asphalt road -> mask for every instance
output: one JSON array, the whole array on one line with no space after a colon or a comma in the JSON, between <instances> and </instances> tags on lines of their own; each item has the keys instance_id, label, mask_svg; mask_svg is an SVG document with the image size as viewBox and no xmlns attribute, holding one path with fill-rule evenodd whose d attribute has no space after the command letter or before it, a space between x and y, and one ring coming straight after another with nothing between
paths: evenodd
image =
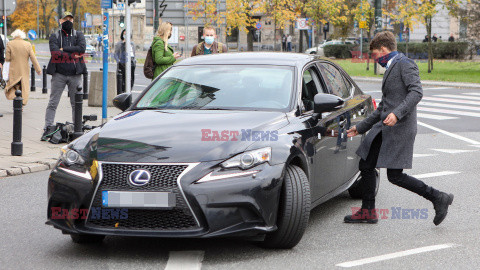
<instances>
[{"instance_id":1,"label":"asphalt road","mask_svg":"<svg viewBox=\"0 0 480 270\"><path fill-rule=\"evenodd\" d=\"M357 269L478 269L480 246L479 234L480 229L477 193L480 188L480 154L480 89L466 89L426 87L423 102L419 107L419 129L415 145L414 168L406 171L438 189L453 193L456 197L445 220L439 227L433 224L434 211L431 203L416 195L393 185L388 182L385 171L380 174L382 178L376 206L381 209L389 209L389 213L375 225L359 225L342 223L344 215L351 213L351 207L360 207L360 201L352 199L345 193L312 210L308 227L304 237L297 247L291 250L265 250L247 241L228 239L190 239L170 240L150 238L107 237L102 244L81 246L71 242L69 237L46 225L46 198L48 171L0 179L0 189L2 193L0 223L0 269L58 269L63 268L100 269L200 269L264 269L340 269L346 267ZM426 219L414 218L410 215L394 215L392 209L418 209L427 215ZM370 93L377 99L381 98L380 83L358 83L363 90Z\"/></svg>"}]
</instances>

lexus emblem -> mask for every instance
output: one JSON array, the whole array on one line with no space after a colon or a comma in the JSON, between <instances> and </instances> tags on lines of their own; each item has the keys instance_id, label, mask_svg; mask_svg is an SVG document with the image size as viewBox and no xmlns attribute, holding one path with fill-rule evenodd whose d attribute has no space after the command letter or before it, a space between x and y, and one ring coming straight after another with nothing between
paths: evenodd
<instances>
[{"instance_id":1,"label":"lexus emblem","mask_svg":"<svg viewBox=\"0 0 480 270\"><path fill-rule=\"evenodd\" d=\"M149 171L141 169L133 171L129 176L129 179L128 179L130 183L131 184L135 186L141 186L145 185L150 182L151 176L151 175Z\"/></svg>"}]
</instances>

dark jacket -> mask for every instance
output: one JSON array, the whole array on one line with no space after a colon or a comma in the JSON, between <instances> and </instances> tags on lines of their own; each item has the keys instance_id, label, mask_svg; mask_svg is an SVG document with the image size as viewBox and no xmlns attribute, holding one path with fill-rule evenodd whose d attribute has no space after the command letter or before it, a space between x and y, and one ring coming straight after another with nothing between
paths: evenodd
<instances>
[{"instance_id":1,"label":"dark jacket","mask_svg":"<svg viewBox=\"0 0 480 270\"><path fill-rule=\"evenodd\" d=\"M176 62L176 60L174 56L173 55L173 50L171 46L167 44L167 50L165 50L165 44L163 40L159 37L155 37L152 43L152 57L154 61L155 67L153 79L154 79L159 75L165 70Z\"/></svg>"},{"instance_id":2,"label":"dark jacket","mask_svg":"<svg viewBox=\"0 0 480 270\"><path fill-rule=\"evenodd\" d=\"M382 134L382 143L377 163L377 168L404 169L408 169L412 168L413 153L414 142L417 131L417 111L416 106L422 98L423 92L420 80L418 67L415 62L401 53L392 61L390 66L384 74L382 86L382 98L376 110L364 120L356 125L358 133L362 134L370 130L357 151L357 155L366 160L372 143L375 137L381 132ZM384 125L383 122L391 112L398 118L398 122L392 127Z\"/></svg>"},{"instance_id":3,"label":"dark jacket","mask_svg":"<svg viewBox=\"0 0 480 270\"><path fill-rule=\"evenodd\" d=\"M58 34L52 33L49 39L49 44L51 56L47 69L47 74L54 75L52 74L58 73L69 76L87 73L86 65L83 57L77 58L73 57L76 55L81 55L85 53L86 43L83 32L77 31L75 35L71 34L67 34L62 30L57 30ZM63 51L59 49L63 47Z\"/></svg>"},{"instance_id":4,"label":"dark jacket","mask_svg":"<svg viewBox=\"0 0 480 270\"><path fill-rule=\"evenodd\" d=\"M224 53L228 52L228 49L225 44L214 41L210 49L211 49L212 54L220 53L219 52L218 47L220 43L222 47L222 53ZM204 42L202 42L194 46L191 55L192 57L198 55L204 55ZM199 48L198 52L197 54L197 48Z\"/></svg>"},{"instance_id":5,"label":"dark jacket","mask_svg":"<svg viewBox=\"0 0 480 270\"><path fill-rule=\"evenodd\" d=\"M2 64L3 65L5 61L5 48L4 43L2 38L0 38L0 64Z\"/></svg>"}]
</instances>

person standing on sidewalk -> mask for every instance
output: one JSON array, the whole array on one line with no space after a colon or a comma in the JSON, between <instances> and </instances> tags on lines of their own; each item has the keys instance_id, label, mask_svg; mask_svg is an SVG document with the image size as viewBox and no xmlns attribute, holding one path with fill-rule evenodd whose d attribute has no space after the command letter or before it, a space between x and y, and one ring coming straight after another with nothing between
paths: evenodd
<instances>
[{"instance_id":1,"label":"person standing on sidewalk","mask_svg":"<svg viewBox=\"0 0 480 270\"><path fill-rule=\"evenodd\" d=\"M289 33L289 35L287 35L287 51L290 52L292 51L292 43L291 45L292 41L292 37Z\"/></svg>"},{"instance_id":2,"label":"person standing on sidewalk","mask_svg":"<svg viewBox=\"0 0 480 270\"><path fill-rule=\"evenodd\" d=\"M220 53L224 53L228 52L227 46L225 44L215 41L216 37L217 38L215 29L214 28L209 26L205 26L203 30L203 33L204 41L194 46L191 55L192 56L214 54Z\"/></svg>"},{"instance_id":3,"label":"person standing on sidewalk","mask_svg":"<svg viewBox=\"0 0 480 270\"><path fill-rule=\"evenodd\" d=\"M43 139L48 127L54 125L55 113L66 85L68 87L72 112L72 122L74 118L75 108L75 95L77 88L82 82L82 75L87 71L85 63L82 56L85 52L86 46L85 38L83 33L73 29L73 24L74 18L71 12L65 12L63 16L59 21L61 26L59 30L50 35L49 43L51 54L51 58L48 64L47 70L47 74L52 75L51 84L51 92L49 102L46 111Z\"/></svg>"},{"instance_id":4,"label":"person standing on sidewalk","mask_svg":"<svg viewBox=\"0 0 480 270\"><path fill-rule=\"evenodd\" d=\"M122 40L115 45L115 52L114 57L117 62L117 72L120 72L122 75L122 93L125 93L126 85L126 63L128 58L127 56L125 39L124 34L125 36L125 30L122 30L120 38ZM135 46L132 40L131 45L133 54L131 58L131 88L133 88L135 77L135 69L136 65L135 54Z\"/></svg>"},{"instance_id":5,"label":"person standing on sidewalk","mask_svg":"<svg viewBox=\"0 0 480 270\"><path fill-rule=\"evenodd\" d=\"M168 39L171 37L172 27L171 23L167 22L161 22L158 29L157 34L154 38L152 44L152 56L155 66L153 80L165 70L176 62L176 60L182 56L178 52L174 52L172 48L168 43Z\"/></svg>"},{"instance_id":6,"label":"person standing on sidewalk","mask_svg":"<svg viewBox=\"0 0 480 270\"><path fill-rule=\"evenodd\" d=\"M17 90L22 90L23 105L25 106L28 102L30 90L30 72L29 59L30 59L38 75L41 75L42 71L33 51L32 46L29 42L25 41L26 35L22 30L18 29L11 34L14 39L7 44L5 61L10 62L9 75L9 79L5 89L5 94L8 100L12 100L16 97L15 92Z\"/></svg>"},{"instance_id":7,"label":"person standing on sidewalk","mask_svg":"<svg viewBox=\"0 0 480 270\"><path fill-rule=\"evenodd\" d=\"M417 131L417 112L416 107L422 98L423 92L419 75L419 70L415 62L397 51L395 36L390 31L385 31L376 34L370 45L370 49L374 55L381 56L376 59L380 65L386 68L382 86L382 99L377 109L365 119L347 131L348 137L352 137L369 131L356 153L361 157L359 168L361 172L363 188L362 205L360 210L352 215L347 215L343 221L347 223L378 223L378 214L375 210L376 168L387 168L387 177L390 182L417 194L432 202L435 210L434 224L439 225L447 215L448 206L452 204L454 196L437 190L421 181L404 173L403 170L412 168L414 142Z\"/></svg>"},{"instance_id":8,"label":"person standing on sidewalk","mask_svg":"<svg viewBox=\"0 0 480 270\"><path fill-rule=\"evenodd\" d=\"M3 42L3 38L0 38L0 76L1 76L3 68L3 67L5 60L5 47ZM0 113L0 117L3 117L3 114ZM2 80L3 82L3 77Z\"/></svg>"}]
</instances>

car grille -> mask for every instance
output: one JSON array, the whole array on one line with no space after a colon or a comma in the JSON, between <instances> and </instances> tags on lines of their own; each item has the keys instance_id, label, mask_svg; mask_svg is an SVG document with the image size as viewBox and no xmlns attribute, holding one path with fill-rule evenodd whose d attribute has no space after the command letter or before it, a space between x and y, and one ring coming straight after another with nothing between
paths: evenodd
<instances>
[{"instance_id":1,"label":"car grille","mask_svg":"<svg viewBox=\"0 0 480 270\"><path fill-rule=\"evenodd\" d=\"M167 210L155 209L128 209L128 218L124 219L101 219L94 218L90 215L87 221L87 226L133 230L190 230L199 228L192 213L189 208L177 184L177 179L182 172L189 166L187 165L153 165L131 164L120 164L102 163L102 179L93 200L92 207L102 208L102 191L144 191L171 192L175 194L176 198L176 206L172 209ZM138 169L143 169L148 170L151 174L151 178L150 182L143 186L133 186L128 183L128 178L131 172Z\"/></svg>"}]
</instances>

